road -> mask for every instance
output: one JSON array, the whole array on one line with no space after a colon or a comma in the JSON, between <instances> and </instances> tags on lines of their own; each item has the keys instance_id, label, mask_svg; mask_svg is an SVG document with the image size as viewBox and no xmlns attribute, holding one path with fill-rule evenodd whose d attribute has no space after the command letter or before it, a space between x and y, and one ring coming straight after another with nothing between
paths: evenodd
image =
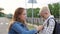
<instances>
[{"instance_id":1,"label":"road","mask_svg":"<svg viewBox=\"0 0 60 34\"><path fill-rule=\"evenodd\" d=\"M7 34L8 30L8 27L9 19L8 19L4 17L1 18L0 16L0 34Z\"/></svg>"}]
</instances>

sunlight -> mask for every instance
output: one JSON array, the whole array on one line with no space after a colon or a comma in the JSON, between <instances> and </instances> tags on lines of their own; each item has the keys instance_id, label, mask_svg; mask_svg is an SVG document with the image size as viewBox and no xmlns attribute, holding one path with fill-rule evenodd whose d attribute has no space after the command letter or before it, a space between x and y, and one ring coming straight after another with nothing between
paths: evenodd
<instances>
[{"instance_id":1,"label":"sunlight","mask_svg":"<svg viewBox=\"0 0 60 34\"><path fill-rule=\"evenodd\" d=\"M4 11L3 12L7 14L12 13L13 14L16 8L21 7L28 8L32 8L31 4L28 3L27 4L28 0L24 1L26 0L0 0L0 7L3 7L4 9ZM47 4L52 3L59 2L60 0L44 0L46 1L42 0L37 0L37 4L34 4L33 7L35 8L39 7L40 8L45 5L47 6ZM25 6L25 4L26 4L26 5Z\"/></svg>"}]
</instances>

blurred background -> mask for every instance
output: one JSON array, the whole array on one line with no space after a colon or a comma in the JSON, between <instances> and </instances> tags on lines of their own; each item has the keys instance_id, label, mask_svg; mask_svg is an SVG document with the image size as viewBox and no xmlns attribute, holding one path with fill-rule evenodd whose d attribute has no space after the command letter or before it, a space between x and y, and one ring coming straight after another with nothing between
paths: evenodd
<instances>
[{"instance_id":1,"label":"blurred background","mask_svg":"<svg viewBox=\"0 0 60 34\"><path fill-rule=\"evenodd\" d=\"M57 22L59 22L60 24L60 0L0 0L0 34L7 34L8 30L7 32L9 22L11 21L13 15L16 8L21 7L25 8L26 9L27 19L26 18L27 23L38 25L43 24L43 20L42 19L39 15L40 8L42 8L44 6L48 6L50 10L52 15L54 15L55 19L56 17ZM30 26L29 26L30 29L34 27Z\"/></svg>"}]
</instances>

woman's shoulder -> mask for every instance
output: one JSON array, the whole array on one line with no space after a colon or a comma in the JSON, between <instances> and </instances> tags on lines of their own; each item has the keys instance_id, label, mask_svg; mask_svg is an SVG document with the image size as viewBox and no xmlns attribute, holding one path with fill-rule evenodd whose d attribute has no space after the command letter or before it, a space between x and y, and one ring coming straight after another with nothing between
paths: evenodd
<instances>
[{"instance_id":1,"label":"woman's shoulder","mask_svg":"<svg viewBox=\"0 0 60 34\"><path fill-rule=\"evenodd\" d=\"M12 24L14 25L18 24L16 25L22 25L22 23L17 21L16 21Z\"/></svg>"},{"instance_id":2,"label":"woman's shoulder","mask_svg":"<svg viewBox=\"0 0 60 34\"><path fill-rule=\"evenodd\" d=\"M20 22L16 21L12 24L12 28L17 27L24 27L24 25Z\"/></svg>"},{"instance_id":3,"label":"woman's shoulder","mask_svg":"<svg viewBox=\"0 0 60 34\"><path fill-rule=\"evenodd\" d=\"M12 27L20 26L23 25L19 22L15 21L12 25Z\"/></svg>"}]
</instances>

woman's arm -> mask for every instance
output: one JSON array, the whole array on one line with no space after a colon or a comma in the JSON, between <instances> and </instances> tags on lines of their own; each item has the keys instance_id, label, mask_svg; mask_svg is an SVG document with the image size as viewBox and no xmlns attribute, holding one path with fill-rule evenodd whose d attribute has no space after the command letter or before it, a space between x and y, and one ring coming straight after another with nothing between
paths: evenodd
<instances>
[{"instance_id":1,"label":"woman's arm","mask_svg":"<svg viewBox=\"0 0 60 34\"><path fill-rule=\"evenodd\" d=\"M23 27L18 24L14 24L12 27L12 29L13 29L20 34L20 33L25 34L33 34L37 33L37 30L36 29L30 30L28 31L23 28L21 28Z\"/></svg>"}]
</instances>

